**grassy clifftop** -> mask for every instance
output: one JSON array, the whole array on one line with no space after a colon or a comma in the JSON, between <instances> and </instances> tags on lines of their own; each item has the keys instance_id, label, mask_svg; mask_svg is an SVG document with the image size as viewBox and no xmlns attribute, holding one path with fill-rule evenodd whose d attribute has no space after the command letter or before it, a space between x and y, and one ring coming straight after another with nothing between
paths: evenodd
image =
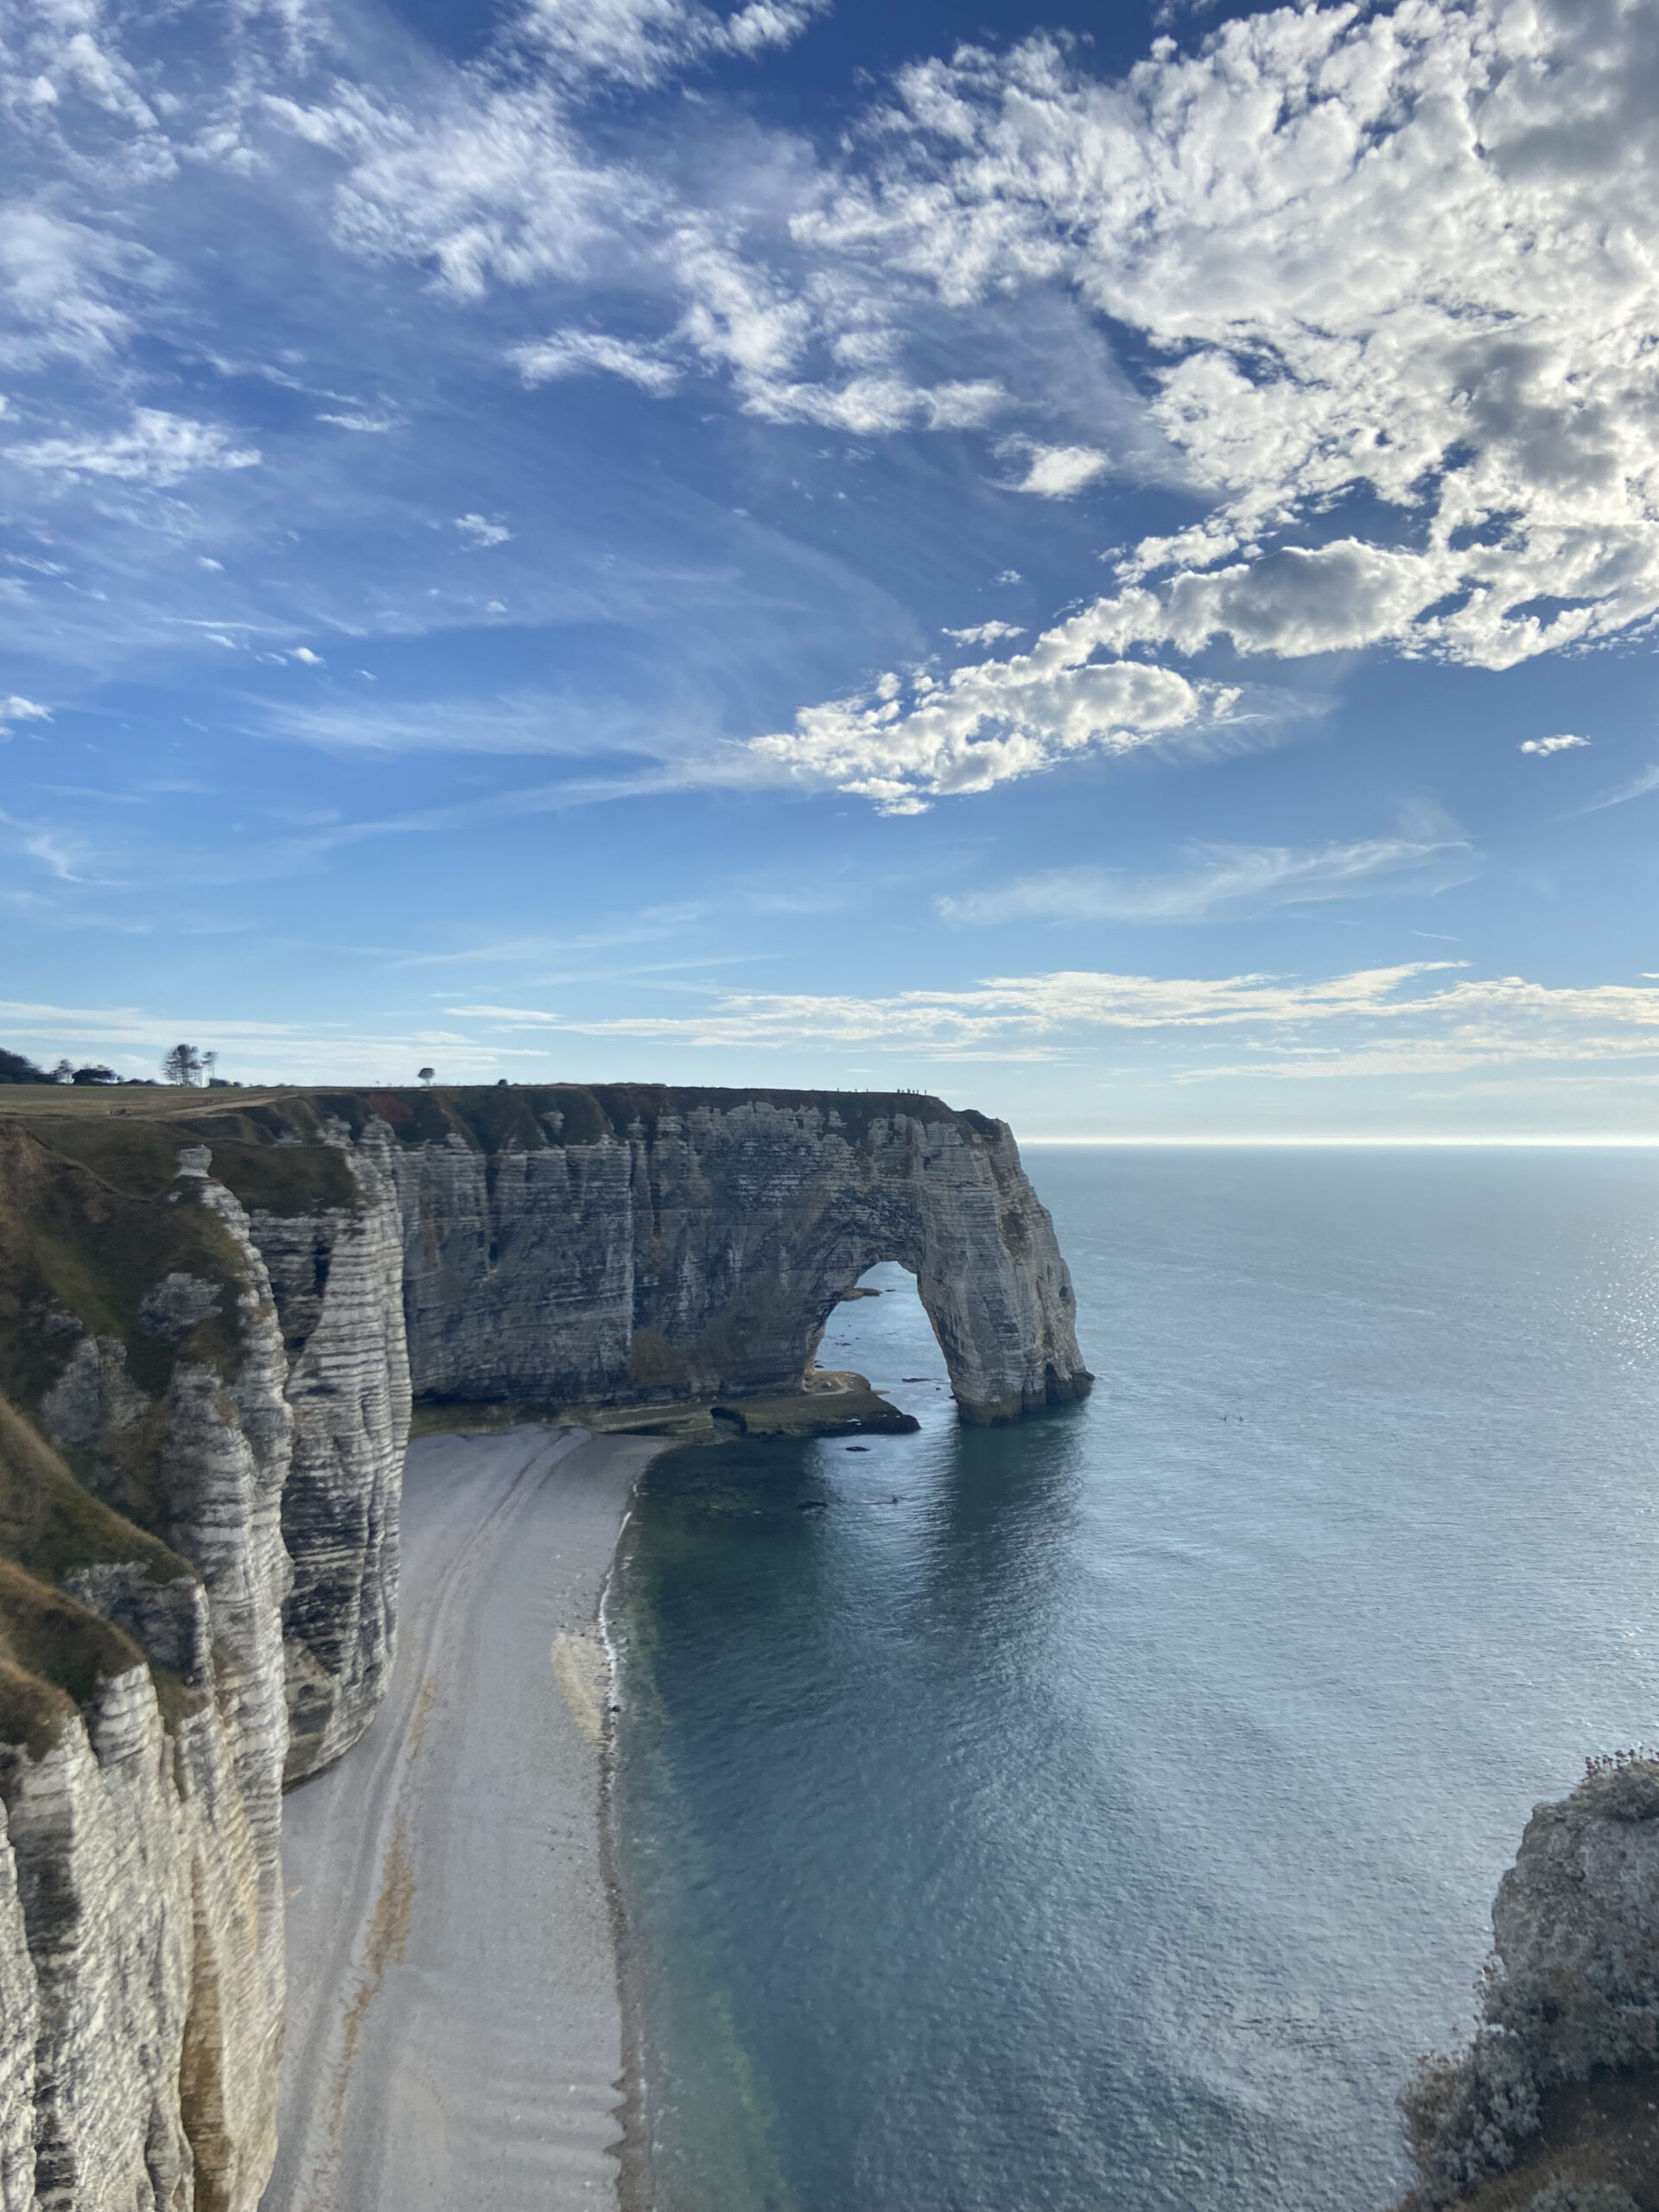
<instances>
[{"instance_id":1,"label":"grassy clifftop","mask_svg":"<svg viewBox=\"0 0 1659 2212\"><path fill-rule=\"evenodd\" d=\"M184 1559L90 1494L16 1408L0 1397L0 1745L22 1745L35 1758L52 1745L75 1710L86 1708L101 1682L143 1662L143 1655L129 1637L67 1594L62 1583L78 1570L108 1565L136 1567L158 1586L194 1577ZM181 1695L177 1681L158 1668L155 1672L165 1711L177 1711Z\"/></svg>"},{"instance_id":2,"label":"grassy clifftop","mask_svg":"<svg viewBox=\"0 0 1659 2212\"><path fill-rule=\"evenodd\" d=\"M588 1144L639 1132L654 1138L662 1120L753 1103L817 1113L855 1142L876 1122L903 1115L924 1123L955 1122L983 1137L997 1126L988 1116L917 1093L553 1084L213 1092L163 1089L73 1090L62 1086L0 1087L0 1122L23 1122L52 1145L131 1187L165 1188L179 1144L206 1141L214 1151L214 1172L251 1205L266 1205L267 1198L238 1187L238 1175L274 1192L283 1205L291 1199L301 1162L264 1159L272 1147L319 1149L332 1126L359 1138L372 1116L385 1121L404 1146L459 1139L482 1152ZM349 1179L339 1161L341 1180L323 1203L350 1203Z\"/></svg>"}]
</instances>

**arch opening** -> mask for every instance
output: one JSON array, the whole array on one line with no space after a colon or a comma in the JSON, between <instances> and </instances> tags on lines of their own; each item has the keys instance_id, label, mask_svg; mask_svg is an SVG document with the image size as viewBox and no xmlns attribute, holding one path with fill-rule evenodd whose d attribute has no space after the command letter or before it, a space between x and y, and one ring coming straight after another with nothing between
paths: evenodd
<instances>
[{"instance_id":1,"label":"arch opening","mask_svg":"<svg viewBox=\"0 0 1659 2212\"><path fill-rule=\"evenodd\" d=\"M944 1348L924 1302L916 1270L896 1260L881 1260L864 1268L833 1305L814 1338L804 1380L808 1390L822 1389L843 1377L863 1383L910 1416L925 1417L931 1409L947 1410L952 1406L951 1380Z\"/></svg>"}]
</instances>

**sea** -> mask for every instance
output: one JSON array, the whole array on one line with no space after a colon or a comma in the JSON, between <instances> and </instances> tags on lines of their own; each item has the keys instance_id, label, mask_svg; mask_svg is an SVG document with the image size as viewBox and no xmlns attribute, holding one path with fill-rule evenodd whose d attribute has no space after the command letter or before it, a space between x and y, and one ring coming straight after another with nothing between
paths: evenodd
<instances>
[{"instance_id":1,"label":"sea","mask_svg":"<svg viewBox=\"0 0 1659 2212\"><path fill-rule=\"evenodd\" d=\"M638 2038L639 2189L654 2212L1380 2212L1409 2184L1395 2095L1419 2058L1468 2032L1491 1938L1490 1903L1535 1803L1571 1789L1589 1758L1659 1738L1659 1150L1033 1147L1026 1162L1074 1274L1082 1351L1098 1381L1088 1402L991 1431L959 1426L912 1278L888 1263L831 1317L820 1363L859 1369L922 1422L915 1435L731 1445L658 1459L637 1499L609 1605L622 1681L611 1817Z\"/></svg>"}]
</instances>

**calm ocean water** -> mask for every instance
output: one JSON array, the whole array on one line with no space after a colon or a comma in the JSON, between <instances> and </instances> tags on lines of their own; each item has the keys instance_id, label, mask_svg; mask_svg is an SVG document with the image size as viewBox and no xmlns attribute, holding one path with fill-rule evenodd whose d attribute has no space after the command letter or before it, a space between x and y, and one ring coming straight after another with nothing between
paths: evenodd
<instances>
[{"instance_id":1,"label":"calm ocean water","mask_svg":"<svg viewBox=\"0 0 1659 2212\"><path fill-rule=\"evenodd\" d=\"M1099 1381L1089 1403L1001 1431L959 1430L911 1278L890 1266L868 1275L887 1294L837 1309L822 1358L861 1368L925 1421L918 1436L675 1454L648 1478L613 1607L626 1682L613 1817L642 1999L653 2212L1373 2212L1407 2183L1393 2097L1414 2056L1469 2024L1493 1890L1535 1800L1570 1788L1588 1754L1659 1737L1659 1154L1037 1149L1027 1163L1075 1274L1084 1353Z\"/></svg>"}]
</instances>

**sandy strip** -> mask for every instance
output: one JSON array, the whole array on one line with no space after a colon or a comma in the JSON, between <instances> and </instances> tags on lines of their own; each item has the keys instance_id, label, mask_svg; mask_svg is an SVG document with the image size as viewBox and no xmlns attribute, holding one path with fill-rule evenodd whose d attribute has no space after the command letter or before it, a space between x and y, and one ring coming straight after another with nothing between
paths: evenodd
<instances>
[{"instance_id":1,"label":"sandy strip","mask_svg":"<svg viewBox=\"0 0 1659 2212\"><path fill-rule=\"evenodd\" d=\"M427 1438L410 1446L404 1475L400 1643L392 1688L368 1733L340 1763L288 1796L282 1850L288 1893L289 2022L276 2166L261 2212L545 2212L614 2205L622 2026L600 1833L601 1731L608 1690L595 1613L633 1482L659 1442L526 1427L486 1438Z\"/></svg>"}]
</instances>

